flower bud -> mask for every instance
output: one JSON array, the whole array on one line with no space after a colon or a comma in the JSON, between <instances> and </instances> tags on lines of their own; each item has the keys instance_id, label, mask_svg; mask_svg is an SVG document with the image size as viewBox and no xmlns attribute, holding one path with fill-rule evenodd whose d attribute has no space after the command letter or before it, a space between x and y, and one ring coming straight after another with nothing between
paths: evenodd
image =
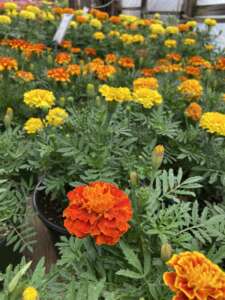
<instances>
[{"instance_id":1,"label":"flower bud","mask_svg":"<svg viewBox=\"0 0 225 300\"><path fill-rule=\"evenodd\" d=\"M164 150L165 152L164 146L159 144L160 145L155 146L155 147L152 152L152 158L151 156L152 164L153 168L157 170L158 169L159 169L162 163L164 156Z\"/></svg>"},{"instance_id":2,"label":"flower bud","mask_svg":"<svg viewBox=\"0 0 225 300\"><path fill-rule=\"evenodd\" d=\"M171 245L168 243L166 243L162 245L161 248L161 258L163 261L167 261L172 255L173 250L172 249Z\"/></svg>"},{"instance_id":3,"label":"flower bud","mask_svg":"<svg viewBox=\"0 0 225 300\"><path fill-rule=\"evenodd\" d=\"M96 98L96 104L97 106L101 106L101 99L98 95Z\"/></svg>"},{"instance_id":4,"label":"flower bud","mask_svg":"<svg viewBox=\"0 0 225 300\"><path fill-rule=\"evenodd\" d=\"M74 102L74 98L71 96L70 96L67 98L68 102L72 102L70 103Z\"/></svg>"},{"instance_id":5,"label":"flower bud","mask_svg":"<svg viewBox=\"0 0 225 300\"><path fill-rule=\"evenodd\" d=\"M63 108L65 104L65 97L60 97L59 102L60 100L60 104Z\"/></svg>"},{"instance_id":6,"label":"flower bud","mask_svg":"<svg viewBox=\"0 0 225 300\"><path fill-rule=\"evenodd\" d=\"M53 60L52 55L48 55L47 58L47 60L48 64L52 64L53 62Z\"/></svg>"},{"instance_id":7,"label":"flower bud","mask_svg":"<svg viewBox=\"0 0 225 300\"><path fill-rule=\"evenodd\" d=\"M95 89L94 85L89 83L88 85L87 83L86 91L88 96L90 97L94 97L95 95Z\"/></svg>"},{"instance_id":8,"label":"flower bud","mask_svg":"<svg viewBox=\"0 0 225 300\"><path fill-rule=\"evenodd\" d=\"M138 184L138 176L137 172L133 171L131 171L130 174L130 179L131 183L133 186L137 186Z\"/></svg>"},{"instance_id":9,"label":"flower bud","mask_svg":"<svg viewBox=\"0 0 225 300\"><path fill-rule=\"evenodd\" d=\"M39 300L39 298L38 291L33 287L27 287L23 292L23 298L21 299L26 300Z\"/></svg>"},{"instance_id":10,"label":"flower bud","mask_svg":"<svg viewBox=\"0 0 225 300\"><path fill-rule=\"evenodd\" d=\"M12 125L11 124L13 117L13 109L9 107L8 107L6 111L6 113L4 117L4 124L6 128L8 128Z\"/></svg>"}]
</instances>

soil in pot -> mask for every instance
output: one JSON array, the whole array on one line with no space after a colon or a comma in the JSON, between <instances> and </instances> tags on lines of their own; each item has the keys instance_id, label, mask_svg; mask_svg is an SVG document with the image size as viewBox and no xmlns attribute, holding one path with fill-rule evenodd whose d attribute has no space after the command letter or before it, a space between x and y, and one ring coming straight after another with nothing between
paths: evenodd
<instances>
[{"instance_id":1,"label":"soil in pot","mask_svg":"<svg viewBox=\"0 0 225 300\"><path fill-rule=\"evenodd\" d=\"M6 238L0 238L0 272L4 272L6 268L9 264L12 264L13 266L17 265L20 261L22 257L22 255L18 252L16 251L15 253L13 250L13 245L7 246L6 243Z\"/></svg>"}]
</instances>

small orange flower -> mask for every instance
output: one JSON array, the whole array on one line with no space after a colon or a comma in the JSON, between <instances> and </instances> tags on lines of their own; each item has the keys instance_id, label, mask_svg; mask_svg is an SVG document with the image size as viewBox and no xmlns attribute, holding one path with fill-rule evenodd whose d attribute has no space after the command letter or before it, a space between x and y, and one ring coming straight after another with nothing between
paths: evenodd
<instances>
[{"instance_id":1,"label":"small orange flower","mask_svg":"<svg viewBox=\"0 0 225 300\"><path fill-rule=\"evenodd\" d=\"M197 103L195 102L191 102L193 103L190 103L188 107L187 107L185 111L185 115L194 121L196 121L200 120L202 114L202 110L201 106Z\"/></svg>"},{"instance_id":2,"label":"small orange flower","mask_svg":"<svg viewBox=\"0 0 225 300\"><path fill-rule=\"evenodd\" d=\"M180 32L185 32L189 30L190 28L188 24L180 24L179 23L178 28Z\"/></svg>"},{"instance_id":3,"label":"small orange flower","mask_svg":"<svg viewBox=\"0 0 225 300\"><path fill-rule=\"evenodd\" d=\"M67 194L69 201L69 206L64 211L63 215L65 219L64 221L64 225L69 232L79 238L83 238L89 235L95 239L97 245L105 244L109 245L113 245L117 243L122 235L130 228L128 222L132 216L132 210L131 203L127 195L113 184L105 182L97 181L87 185L79 186Z\"/></svg>"},{"instance_id":4,"label":"small orange flower","mask_svg":"<svg viewBox=\"0 0 225 300\"><path fill-rule=\"evenodd\" d=\"M76 47L72 47L71 50L72 53L75 54L82 52L81 51L81 49Z\"/></svg>"},{"instance_id":5,"label":"small orange flower","mask_svg":"<svg viewBox=\"0 0 225 300\"><path fill-rule=\"evenodd\" d=\"M88 20L89 19L85 16L81 15L77 15L76 17L76 21L81 24L86 23Z\"/></svg>"},{"instance_id":6,"label":"small orange flower","mask_svg":"<svg viewBox=\"0 0 225 300\"><path fill-rule=\"evenodd\" d=\"M111 23L115 24L119 24L121 22L121 18L118 16L111 16L109 20L110 20Z\"/></svg>"},{"instance_id":7,"label":"small orange flower","mask_svg":"<svg viewBox=\"0 0 225 300\"><path fill-rule=\"evenodd\" d=\"M27 82L34 80L34 77L32 73L30 72L25 71L21 70L22 71L18 71L16 74L17 77L22 79Z\"/></svg>"},{"instance_id":8,"label":"small orange flower","mask_svg":"<svg viewBox=\"0 0 225 300\"><path fill-rule=\"evenodd\" d=\"M132 58L128 57L121 57L118 62L121 67L126 68L133 68L135 66L134 61Z\"/></svg>"},{"instance_id":9,"label":"small orange flower","mask_svg":"<svg viewBox=\"0 0 225 300\"><path fill-rule=\"evenodd\" d=\"M116 73L116 70L114 66L110 65L99 65L96 70L97 75L98 79L103 80L105 80L111 76L115 73Z\"/></svg>"},{"instance_id":10,"label":"small orange flower","mask_svg":"<svg viewBox=\"0 0 225 300\"><path fill-rule=\"evenodd\" d=\"M106 55L105 59L106 63L110 63L108 64L116 62L117 58L117 57L114 53L110 53Z\"/></svg>"},{"instance_id":11,"label":"small orange flower","mask_svg":"<svg viewBox=\"0 0 225 300\"><path fill-rule=\"evenodd\" d=\"M198 67L190 66L186 66L184 70L187 75L190 75L194 77L199 78L201 74L201 69Z\"/></svg>"},{"instance_id":12,"label":"small orange flower","mask_svg":"<svg viewBox=\"0 0 225 300\"><path fill-rule=\"evenodd\" d=\"M225 71L225 57L221 57L217 60L215 68L222 71Z\"/></svg>"},{"instance_id":13,"label":"small orange flower","mask_svg":"<svg viewBox=\"0 0 225 300\"><path fill-rule=\"evenodd\" d=\"M141 71L142 74L146 77L152 77L155 73L153 68L143 68Z\"/></svg>"},{"instance_id":14,"label":"small orange flower","mask_svg":"<svg viewBox=\"0 0 225 300\"><path fill-rule=\"evenodd\" d=\"M158 81L156 78L152 77L142 77L135 79L133 82L133 86L134 90L140 88L147 88L154 89L152 90L158 89L159 86Z\"/></svg>"},{"instance_id":15,"label":"small orange flower","mask_svg":"<svg viewBox=\"0 0 225 300\"><path fill-rule=\"evenodd\" d=\"M0 69L1 71L6 70L17 70L17 66L18 67L16 59L15 59L11 57L4 56L0 56Z\"/></svg>"},{"instance_id":16,"label":"small orange flower","mask_svg":"<svg viewBox=\"0 0 225 300\"><path fill-rule=\"evenodd\" d=\"M177 255L175 255L169 260L168 265L174 268L174 272L165 272L163 276L164 282L175 294L172 300L221 300L225 299L225 274L217 265L212 262L202 254L198 252L184 252Z\"/></svg>"},{"instance_id":17,"label":"small orange flower","mask_svg":"<svg viewBox=\"0 0 225 300\"><path fill-rule=\"evenodd\" d=\"M6 40L6 44L10 46L13 49L18 49L22 50L28 46L28 42L22 39L14 39L10 40Z\"/></svg>"},{"instance_id":18,"label":"small orange flower","mask_svg":"<svg viewBox=\"0 0 225 300\"><path fill-rule=\"evenodd\" d=\"M69 40L63 40L60 45L62 48L68 49L72 48L72 42Z\"/></svg>"},{"instance_id":19,"label":"small orange flower","mask_svg":"<svg viewBox=\"0 0 225 300\"><path fill-rule=\"evenodd\" d=\"M65 7L67 8L55 7L53 10L55 14L63 15L64 14L74 14L75 12L75 10L71 8Z\"/></svg>"},{"instance_id":20,"label":"small orange flower","mask_svg":"<svg viewBox=\"0 0 225 300\"><path fill-rule=\"evenodd\" d=\"M54 68L49 70L47 74L48 78L54 79L55 81L62 82L66 82L70 81L69 74L65 68L61 67L57 68Z\"/></svg>"},{"instance_id":21,"label":"small orange flower","mask_svg":"<svg viewBox=\"0 0 225 300\"><path fill-rule=\"evenodd\" d=\"M108 19L109 17L108 13L95 9L92 9L91 12L91 14L99 20L103 21L104 20Z\"/></svg>"},{"instance_id":22,"label":"small orange flower","mask_svg":"<svg viewBox=\"0 0 225 300\"><path fill-rule=\"evenodd\" d=\"M71 64L67 67L67 71L69 75L74 76L74 75L79 76L81 74L81 70L79 65L77 64Z\"/></svg>"},{"instance_id":23,"label":"small orange flower","mask_svg":"<svg viewBox=\"0 0 225 300\"><path fill-rule=\"evenodd\" d=\"M96 50L93 48L85 48L84 51L86 55L92 56L96 56Z\"/></svg>"},{"instance_id":24,"label":"small orange flower","mask_svg":"<svg viewBox=\"0 0 225 300\"><path fill-rule=\"evenodd\" d=\"M206 60L200 56L195 56L191 57L188 61L188 63L192 65L192 66L201 67L209 68L210 69L212 67L210 62Z\"/></svg>"},{"instance_id":25,"label":"small orange flower","mask_svg":"<svg viewBox=\"0 0 225 300\"><path fill-rule=\"evenodd\" d=\"M61 64L69 64L71 61L71 55L66 52L59 52L56 56L55 61L56 63Z\"/></svg>"},{"instance_id":26,"label":"small orange flower","mask_svg":"<svg viewBox=\"0 0 225 300\"><path fill-rule=\"evenodd\" d=\"M181 60L181 55L178 53L170 53L166 55L166 58L170 60L172 60L178 62Z\"/></svg>"}]
</instances>

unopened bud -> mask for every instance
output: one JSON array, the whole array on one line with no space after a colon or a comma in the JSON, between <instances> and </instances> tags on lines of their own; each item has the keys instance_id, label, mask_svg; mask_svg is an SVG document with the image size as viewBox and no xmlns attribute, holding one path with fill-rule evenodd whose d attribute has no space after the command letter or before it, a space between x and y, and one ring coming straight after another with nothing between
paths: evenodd
<instances>
[{"instance_id":1,"label":"unopened bud","mask_svg":"<svg viewBox=\"0 0 225 300\"><path fill-rule=\"evenodd\" d=\"M88 96L90 97L94 97L95 95L95 89L94 85L89 83L88 85L87 83L86 91Z\"/></svg>"},{"instance_id":2,"label":"unopened bud","mask_svg":"<svg viewBox=\"0 0 225 300\"><path fill-rule=\"evenodd\" d=\"M52 55L48 55L47 58L47 60L48 64L52 64L53 62L53 60Z\"/></svg>"},{"instance_id":3,"label":"unopened bud","mask_svg":"<svg viewBox=\"0 0 225 300\"><path fill-rule=\"evenodd\" d=\"M64 106L65 102L65 97L60 97L59 101L60 99L60 105L63 106Z\"/></svg>"},{"instance_id":4,"label":"unopened bud","mask_svg":"<svg viewBox=\"0 0 225 300\"><path fill-rule=\"evenodd\" d=\"M133 171L131 171L130 174L130 179L131 183L133 186L137 186L138 184L138 176L137 172Z\"/></svg>"},{"instance_id":5,"label":"unopened bud","mask_svg":"<svg viewBox=\"0 0 225 300\"><path fill-rule=\"evenodd\" d=\"M155 147L152 152L152 158L151 156L152 164L153 168L157 170L158 169L159 169L162 163L164 156L164 154L165 150L163 145L159 145L155 146Z\"/></svg>"},{"instance_id":6,"label":"unopened bud","mask_svg":"<svg viewBox=\"0 0 225 300\"><path fill-rule=\"evenodd\" d=\"M97 106L101 106L101 99L98 95L96 98L96 104Z\"/></svg>"},{"instance_id":7,"label":"unopened bud","mask_svg":"<svg viewBox=\"0 0 225 300\"><path fill-rule=\"evenodd\" d=\"M161 248L161 258L163 261L167 261L172 255L173 250L172 249L171 245L168 243L166 243L162 245Z\"/></svg>"},{"instance_id":8,"label":"unopened bud","mask_svg":"<svg viewBox=\"0 0 225 300\"><path fill-rule=\"evenodd\" d=\"M72 102L70 103L74 102L74 98L71 96L67 98L68 102Z\"/></svg>"},{"instance_id":9,"label":"unopened bud","mask_svg":"<svg viewBox=\"0 0 225 300\"><path fill-rule=\"evenodd\" d=\"M5 114L4 119L4 124L6 128L8 128L12 125L11 124L13 117L13 109L9 107L8 107Z\"/></svg>"}]
</instances>

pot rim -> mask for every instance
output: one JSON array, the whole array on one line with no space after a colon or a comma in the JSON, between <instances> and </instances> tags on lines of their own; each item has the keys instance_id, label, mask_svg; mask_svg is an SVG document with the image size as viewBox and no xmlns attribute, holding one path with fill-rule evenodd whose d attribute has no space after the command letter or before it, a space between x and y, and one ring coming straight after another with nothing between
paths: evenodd
<instances>
[{"instance_id":1,"label":"pot rim","mask_svg":"<svg viewBox=\"0 0 225 300\"><path fill-rule=\"evenodd\" d=\"M58 233L62 235L67 235L69 234L67 230L63 227L52 222L48 220L46 216L45 216L41 210L38 205L37 195L39 192L40 191L39 188L42 182L43 181L39 181L35 188L35 189L32 196L32 205L34 210L42 221L43 221L46 226L50 229L57 232Z\"/></svg>"}]
</instances>

